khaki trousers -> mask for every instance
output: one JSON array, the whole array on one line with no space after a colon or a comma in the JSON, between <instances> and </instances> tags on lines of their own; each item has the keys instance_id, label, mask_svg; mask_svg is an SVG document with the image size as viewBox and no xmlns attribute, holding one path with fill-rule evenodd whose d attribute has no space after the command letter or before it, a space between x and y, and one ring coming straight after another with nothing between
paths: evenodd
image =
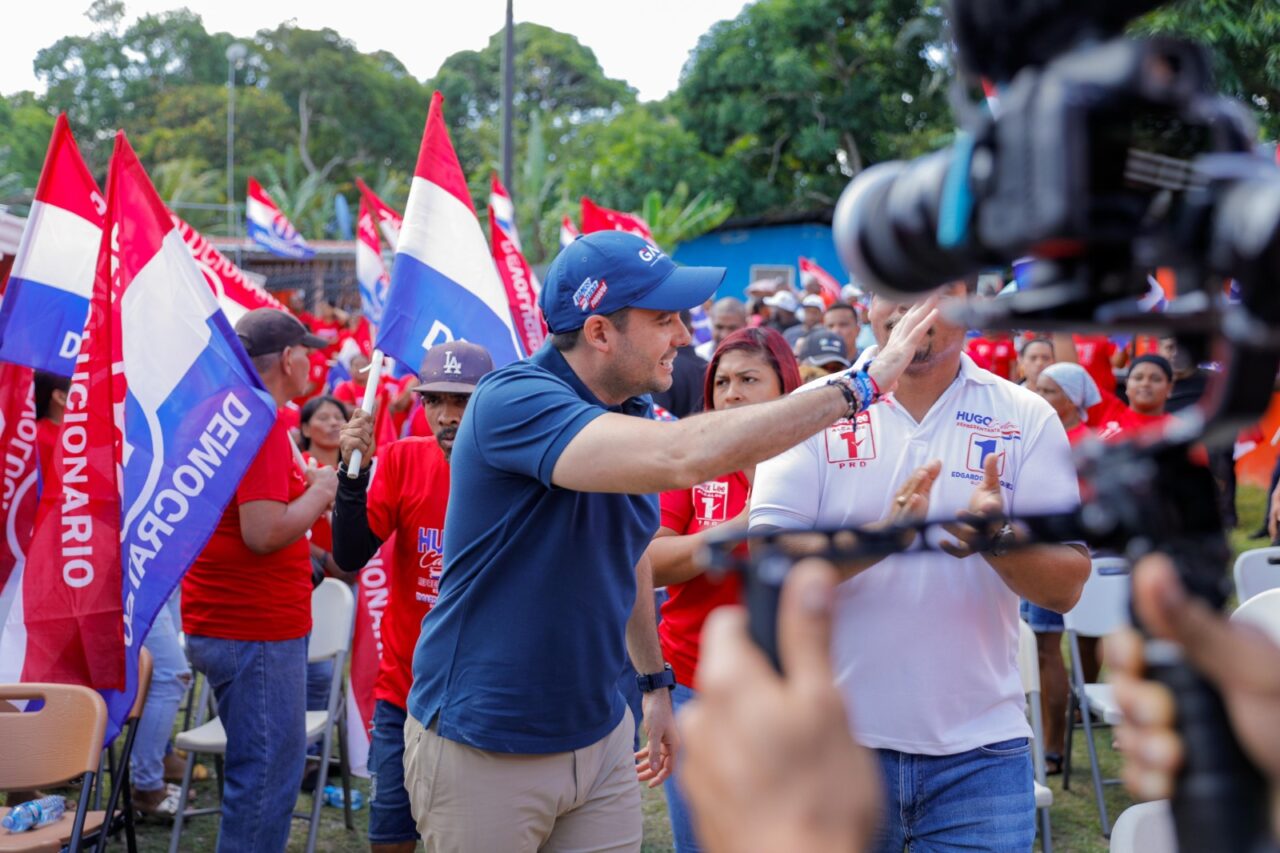
<instances>
[{"instance_id":1,"label":"khaki trousers","mask_svg":"<svg viewBox=\"0 0 1280 853\"><path fill-rule=\"evenodd\" d=\"M607 853L640 850L642 838L641 798L632 750L635 725L628 709L619 725L601 741L571 752L537 755L519 755L479 750L439 736L434 729L426 730L411 714L405 723L405 782L417 827L428 853Z\"/></svg>"}]
</instances>

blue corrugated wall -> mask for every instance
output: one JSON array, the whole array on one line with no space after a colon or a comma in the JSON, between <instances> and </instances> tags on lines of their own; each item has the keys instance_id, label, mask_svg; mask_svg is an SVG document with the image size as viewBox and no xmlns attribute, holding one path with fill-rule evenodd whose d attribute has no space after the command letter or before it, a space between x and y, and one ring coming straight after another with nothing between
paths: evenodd
<instances>
[{"instance_id":1,"label":"blue corrugated wall","mask_svg":"<svg viewBox=\"0 0 1280 853\"><path fill-rule=\"evenodd\" d=\"M743 296L750 279L750 268L754 265L790 265L793 269L793 281L799 286L798 258L802 255L813 259L844 284L849 277L839 261L832 241L831 228L823 223L763 226L714 232L680 245L672 256L680 263L690 265L723 266L729 270L716 296Z\"/></svg>"}]
</instances>

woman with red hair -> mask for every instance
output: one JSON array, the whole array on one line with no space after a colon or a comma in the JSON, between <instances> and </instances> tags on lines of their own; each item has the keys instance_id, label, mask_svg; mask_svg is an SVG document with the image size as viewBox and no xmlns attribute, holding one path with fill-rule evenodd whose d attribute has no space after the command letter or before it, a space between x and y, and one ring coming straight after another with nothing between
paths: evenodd
<instances>
[{"instance_id":1,"label":"woman with red hair","mask_svg":"<svg viewBox=\"0 0 1280 853\"><path fill-rule=\"evenodd\" d=\"M652 562L655 587L666 586L669 598L662 607L659 632L664 658L672 667L676 681L672 696L673 709L693 698L702 626L709 612L719 606L740 603L739 581L735 574L713 579L704 576L696 558L706 540L706 532L717 527L746 531L753 469L735 472L683 490L667 492L661 496L661 525L646 552ZM783 336L769 328L745 328L728 335L713 352L704 380L704 410L709 411L765 402L793 392L800 384L799 364ZM680 791L676 774L664 783L676 852L698 851L689 810Z\"/></svg>"}]
</instances>

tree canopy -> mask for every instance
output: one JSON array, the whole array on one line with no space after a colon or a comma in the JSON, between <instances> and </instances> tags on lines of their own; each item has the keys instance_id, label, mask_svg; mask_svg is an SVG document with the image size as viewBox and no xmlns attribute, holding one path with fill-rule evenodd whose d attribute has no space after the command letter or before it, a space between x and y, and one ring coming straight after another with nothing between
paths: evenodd
<instances>
[{"instance_id":1,"label":"tree canopy","mask_svg":"<svg viewBox=\"0 0 1280 853\"><path fill-rule=\"evenodd\" d=\"M939 0L757 0L704 34L690 54L676 91L660 102L639 103L631 85L604 73L594 52L575 37L531 22L515 26L515 173L511 188L527 255L538 264L555 252L559 221L585 194L606 206L660 216L679 240L725 216L801 212L829 207L857 171L887 158L910 157L947 143L953 123L946 95L951 63ZM333 199L356 200L354 178L361 175L393 206L403 207L432 89L445 94L445 115L479 210L487 205L489 175L499 164L502 32L448 57L432 79L420 83L388 52L364 53L333 29L309 30L290 23L244 36L208 31L199 15L184 9L130 18L122 0L94 0L87 13L96 28L88 36L67 36L35 53L34 68L46 91L0 97L0 203L23 203L36 184L55 115L66 110L92 170L102 176L114 131L123 126L169 201L179 204L225 203L228 46L239 40L247 50L235 71L235 187L238 200L250 173L262 180L307 237L332 235ZM1184 35L1210 45L1224 89L1252 107L1267 139L1280 134L1280 6L1273 0L1183 0L1135 22L1134 32ZM215 234L223 227L221 211L179 211Z\"/></svg>"}]
</instances>

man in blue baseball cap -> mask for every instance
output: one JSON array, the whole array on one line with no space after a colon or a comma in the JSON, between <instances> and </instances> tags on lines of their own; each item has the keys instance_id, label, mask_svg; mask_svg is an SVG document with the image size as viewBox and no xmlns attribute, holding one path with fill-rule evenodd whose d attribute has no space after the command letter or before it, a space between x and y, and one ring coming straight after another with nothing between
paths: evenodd
<instances>
[{"instance_id":1,"label":"man in blue baseball cap","mask_svg":"<svg viewBox=\"0 0 1280 853\"><path fill-rule=\"evenodd\" d=\"M676 351L692 339L678 312L706 301L723 280L724 269L679 267L655 245L625 232L596 232L575 240L551 263L539 298L551 338L539 352L487 374L476 387L454 442L439 599L424 619L415 654L405 733L405 783L426 850L639 851L643 832L636 774L656 787L673 771L677 742L669 695L675 679L662 659L653 615L652 574L645 550L659 523L658 492L691 486L769 458L839 420L852 417L892 386L924 340L936 314L933 300L906 314L868 371L837 375L829 386L772 402L710 413L674 423L656 423L648 393L669 388ZM632 752L635 723L616 684L628 652L639 675L649 760L637 767Z\"/></svg>"}]
</instances>

